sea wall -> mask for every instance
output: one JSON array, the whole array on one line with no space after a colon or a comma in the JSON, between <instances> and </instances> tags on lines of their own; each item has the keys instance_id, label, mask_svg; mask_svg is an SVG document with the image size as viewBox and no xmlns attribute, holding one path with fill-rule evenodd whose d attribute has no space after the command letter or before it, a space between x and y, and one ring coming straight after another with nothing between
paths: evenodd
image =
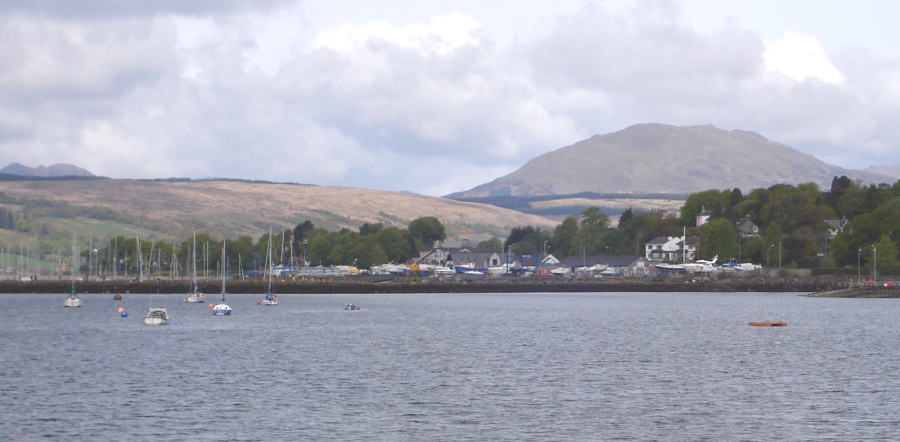
<instances>
[{"instance_id":1,"label":"sea wall","mask_svg":"<svg viewBox=\"0 0 900 442\"><path fill-rule=\"evenodd\" d=\"M733 278L713 280L676 279L650 280L624 279L606 280L586 280L555 278L511 278L445 279L402 277L391 278L353 277L277 281L273 283L273 292L280 294L354 294L377 293L504 293L527 292L791 292L814 293L836 288L838 283L834 279L810 277L805 278L760 276L749 278ZM164 280L134 281L128 280L108 281L75 281L77 293L155 293L178 294L187 292L188 283L184 281ZM72 282L65 280L41 280L24 282L9 280L0 282L0 293L66 293L71 290ZM265 281L228 281L227 293L264 294L268 285ZM199 281L201 289L208 294L221 293L221 282L213 280Z\"/></svg>"}]
</instances>

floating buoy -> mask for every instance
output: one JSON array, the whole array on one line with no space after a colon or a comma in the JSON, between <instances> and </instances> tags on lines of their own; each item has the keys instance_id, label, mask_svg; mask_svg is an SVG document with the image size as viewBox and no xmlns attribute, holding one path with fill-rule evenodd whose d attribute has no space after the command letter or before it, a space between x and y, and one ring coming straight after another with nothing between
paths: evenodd
<instances>
[{"instance_id":1,"label":"floating buoy","mask_svg":"<svg viewBox=\"0 0 900 442\"><path fill-rule=\"evenodd\" d=\"M257 301L256 305L257 303L257 305L261 305L261 301Z\"/></svg>"},{"instance_id":2,"label":"floating buoy","mask_svg":"<svg viewBox=\"0 0 900 442\"><path fill-rule=\"evenodd\" d=\"M211 309L214 308L214 304L210 303L209 305L208 303L208 307Z\"/></svg>"},{"instance_id":3,"label":"floating buoy","mask_svg":"<svg viewBox=\"0 0 900 442\"><path fill-rule=\"evenodd\" d=\"M115 294L113 299L116 300L122 300L122 296L119 294Z\"/></svg>"},{"instance_id":4,"label":"floating buoy","mask_svg":"<svg viewBox=\"0 0 900 442\"><path fill-rule=\"evenodd\" d=\"M749 322L748 326L756 326L777 327L783 327L788 325L788 323L784 321L763 321L761 322Z\"/></svg>"},{"instance_id":5,"label":"floating buoy","mask_svg":"<svg viewBox=\"0 0 900 442\"><path fill-rule=\"evenodd\" d=\"M120 313L124 312L125 309L123 307L119 307L121 308L118 308L118 312Z\"/></svg>"},{"instance_id":6,"label":"floating buoy","mask_svg":"<svg viewBox=\"0 0 900 442\"><path fill-rule=\"evenodd\" d=\"M126 316L127 318L128 314L126 311L122 311L121 313L121 317L125 318Z\"/></svg>"}]
</instances>

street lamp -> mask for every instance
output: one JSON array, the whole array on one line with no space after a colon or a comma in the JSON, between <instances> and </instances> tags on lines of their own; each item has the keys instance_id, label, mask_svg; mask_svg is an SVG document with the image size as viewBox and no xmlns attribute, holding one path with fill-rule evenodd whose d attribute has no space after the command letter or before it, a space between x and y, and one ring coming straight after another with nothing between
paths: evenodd
<instances>
[{"instance_id":1,"label":"street lamp","mask_svg":"<svg viewBox=\"0 0 900 442\"><path fill-rule=\"evenodd\" d=\"M860 259L861 253L861 248L862 247L858 248L858 283L861 287L861 257Z\"/></svg>"},{"instance_id":2,"label":"street lamp","mask_svg":"<svg viewBox=\"0 0 900 442\"><path fill-rule=\"evenodd\" d=\"M767 266L766 264L767 270L770 266L769 255L769 253L774 244L771 244L767 249L767 256L766 260Z\"/></svg>"},{"instance_id":3,"label":"street lamp","mask_svg":"<svg viewBox=\"0 0 900 442\"><path fill-rule=\"evenodd\" d=\"M873 251L873 283L877 281L877 250L875 245L872 245Z\"/></svg>"},{"instance_id":4,"label":"street lamp","mask_svg":"<svg viewBox=\"0 0 900 442\"><path fill-rule=\"evenodd\" d=\"M781 270L781 243L783 243L785 241L783 240L779 241L778 242L778 269Z\"/></svg>"}]
</instances>

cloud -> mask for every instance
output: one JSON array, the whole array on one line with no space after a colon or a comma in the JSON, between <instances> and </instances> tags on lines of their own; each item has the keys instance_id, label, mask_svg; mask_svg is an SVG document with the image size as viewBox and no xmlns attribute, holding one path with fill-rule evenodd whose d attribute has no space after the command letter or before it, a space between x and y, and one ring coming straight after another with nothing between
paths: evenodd
<instances>
[{"instance_id":1,"label":"cloud","mask_svg":"<svg viewBox=\"0 0 900 442\"><path fill-rule=\"evenodd\" d=\"M801 34L794 32L788 32L779 40L766 43L766 50L764 56L766 70L780 72L798 81L814 78L830 84L839 84L843 82L843 75L831 62L823 46L815 36Z\"/></svg>"},{"instance_id":2,"label":"cloud","mask_svg":"<svg viewBox=\"0 0 900 442\"><path fill-rule=\"evenodd\" d=\"M897 56L859 48L827 49L810 35L785 33L781 40L765 41L756 33L731 23L711 32L696 31L672 2L641 2L642 8L613 14L593 5L543 21L541 31L503 45L474 14L452 10L400 24L381 19L318 25L301 2L85 2L80 12L65 2L0 2L0 27L6 36L0 46L0 153L6 161L32 165L69 162L108 177L227 177L402 190L438 195L471 188L517 169L529 159L596 134L611 132L638 123L713 124L726 129L751 130L845 167L898 163L893 148L900 136L892 121L900 106L900 62ZM806 60L799 71L793 60Z\"/></svg>"},{"instance_id":3,"label":"cloud","mask_svg":"<svg viewBox=\"0 0 900 442\"><path fill-rule=\"evenodd\" d=\"M228 14L252 11L275 11L295 2L288 0L218 0L214 1L194 0L131 0L127 1L109 0L90 0L68 1L46 0L0 0L0 14L8 16L12 14L21 14L29 16L40 16L71 20L104 20L112 18L135 17L144 17L173 14L186 15Z\"/></svg>"}]
</instances>

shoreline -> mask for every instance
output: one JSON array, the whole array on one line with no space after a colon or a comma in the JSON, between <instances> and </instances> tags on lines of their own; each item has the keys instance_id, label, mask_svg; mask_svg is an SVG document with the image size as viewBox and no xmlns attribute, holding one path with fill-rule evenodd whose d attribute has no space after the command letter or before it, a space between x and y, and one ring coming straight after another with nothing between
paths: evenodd
<instances>
[{"instance_id":1,"label":"shoreline","mask_svg":"<svg viewBox=\"0 0 900 442\"><path fill-rule=\"evenodd\" d=\"M742 278L649 280L645 279L615 279L589 280L550 278L496 278L484 279L454 278L440 279L409 277L380 278L376 277L342 277L327 279L282 280L272 282L273 292L280 294L364 294L465 293L561 293L584 292L789 292L806 293L810 296L840 289L838 282L831 278L747 277ZM190 282L183 280L110 280L106 281L75 281L75 288L78 293L99 293L118 294L137 293L186 294ZM52 280L20 281L0 281L0 294L45 293L68 293L72 286L72 280ZM226 292L236 294L261 294L267 292L266 280L227 281ZM208 294L221 294L221 280L208 279L197 282L202 291Z\"/></svg>"}]
</instances>

